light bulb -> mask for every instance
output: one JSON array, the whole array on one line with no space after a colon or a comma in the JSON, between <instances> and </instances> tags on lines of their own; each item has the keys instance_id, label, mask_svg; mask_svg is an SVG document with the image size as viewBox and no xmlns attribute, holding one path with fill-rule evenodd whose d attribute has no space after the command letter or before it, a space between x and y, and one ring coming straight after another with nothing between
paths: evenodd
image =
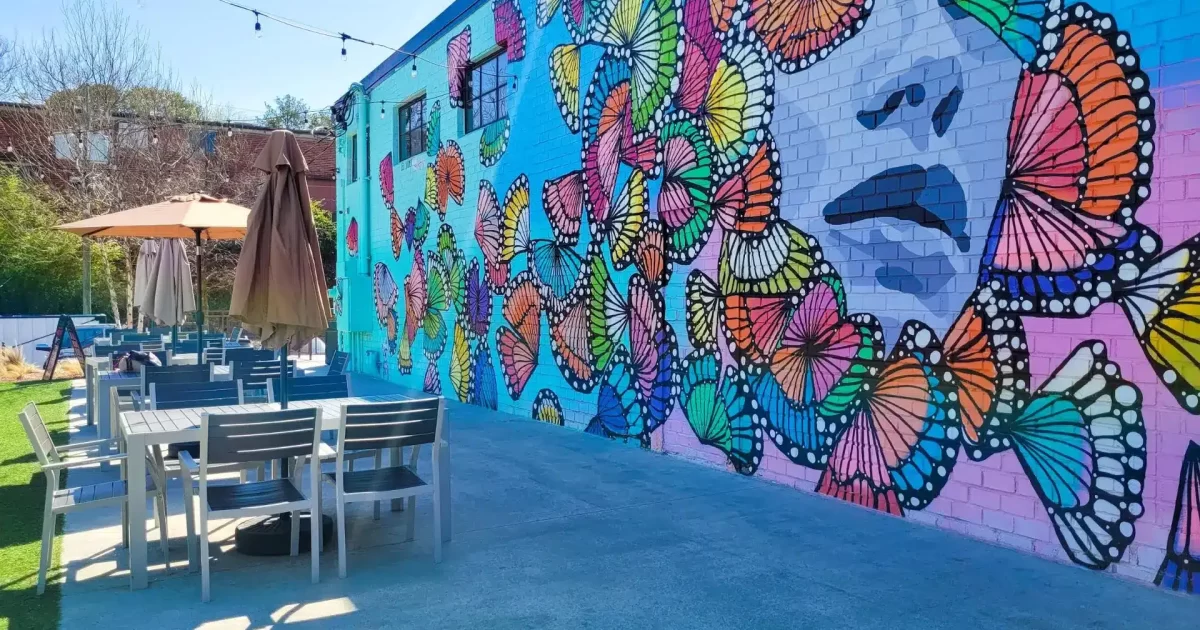
<instances>
[{"instance_id":1,"label":"light bulb","mask_svg":"<svg viewBox=\"0 0 1200 630\"><path fill-rule=\"evenodd\" d=\"M7 151L8 153L12 153L15 152L14 146L10 144L7 147Z\"/></svg>"},{"instance_id":2,"label":"light bulb","mask_svg":"<svg viewBox=\"0 0 1200 630\"><path fill-rule=\"evenodd\" d=\"M262 38L262 29L261 24L259 20L259 14L256 10L254 12L256 20L255 27L255 34L257 38Z\"/></svg>"},{"instance_id":3,"label":"light bulb","mask_svg":"<svg viewBox=\"0 0 1200 630\"><path fill-rule=\"evenodd\" d=\"M381 104L380 115L381 120L386 118L386 113L385 108Z\"/></svg>"},{"instance_id":4,"label":"light bulb","mask_svg":"<svg viewBox=\"0 0 1200 630\"><path fill-rule=\"evenodd\" d=\"M416 77L417 79L417 65L415 61L414 62L411 71L411 77L415 79Z\"/></svg>"},{"instance_id":5,"label":"light bulb","mask_svg":"<svg viewBox=\"0 0 1200 630\"><path fill-rule=\"evenodd\" d=\"M157 134L155 133L152 138L152 144L157 145L159 140ZM82 147L82 142L81 145Z\"/></svg>"},{"instance_id":6,"label":"light bulb","mask_svg":"<svg viewBox=\"0 0 1200 630\"><path fill-rule=\"evenodd\" d=\"M227 131L227 137L232 137L233 135L233 133L232 128L228 128Z\"/></svg>"}]
</instances>

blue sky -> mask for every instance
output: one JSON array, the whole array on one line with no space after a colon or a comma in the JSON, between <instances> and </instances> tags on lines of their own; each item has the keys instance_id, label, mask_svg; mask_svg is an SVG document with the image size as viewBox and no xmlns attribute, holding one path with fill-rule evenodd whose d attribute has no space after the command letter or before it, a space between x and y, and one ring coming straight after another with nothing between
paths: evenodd
<instances>
[{"instance_id":1,"label":"blue sky","mask_svg":"<svg viewBox=\"0 0 1200 630\"><path fill-rule=\"evenodd\" d=\"M341 42L262 19L263 38L255 39L253 15L212 0L101 0L122 8L148 35L150 41L160 47L163 58L186 86L197 85L210 95L215 104L235 108L235 115L249 119L264 110L263 103L288 92L302 98L312 107L328 105L388 56L391 51L349 42L347 60L340 58ZM343 32L366 40L399 47L450 4L449 0L239 0L239 4L335 32ZM40 37L43 30L56 28L62 24L61 7L57 0L28 0L6 4L0 35L21 40Z\"/></svg>"}]
</instances>

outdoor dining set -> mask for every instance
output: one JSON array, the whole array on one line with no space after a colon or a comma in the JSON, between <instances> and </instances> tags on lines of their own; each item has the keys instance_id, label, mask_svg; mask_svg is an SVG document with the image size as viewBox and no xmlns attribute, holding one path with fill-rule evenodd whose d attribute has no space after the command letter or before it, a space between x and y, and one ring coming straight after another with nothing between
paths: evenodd
<instances>
[{"instance_id":1,"label":"outdoor dining set","mask_svg":"<svg viewBox=\"0 0 1200 630\"><path fill-rule=\"evenodd\" d=\"M294 361L287 362L292 378L281 378L281 361L268 351L232 346L199 364L145 365L133 376L98 367L113 357L95 357L97 380L120 376L123 384L108 390L112 432L97 440L55 447L36 405L29 403L19 416L47 479L41 561L38 576L38 592L44 591L57 515L90 508L121 506L123 543L128 549L132 588L144 588L147 582L146 499L152 498L162 553L168 558L167 496L168 480L180 479L184 500L189 571L201 569L202 600L210 600L209 541L213 519L286 515L290 520L290 555L300 554L300 513L320 515L323 495L331 487L336 511L339 575L346 577L346 504L373 501L378 520L380 502L407 499L407 541L414 538L416 496L432 497L435 562L441 562L441 543L449 538L449 448L444 436L444 400L436 397L414 399L401 395L354 397L345 371L347 355L338 352L322 375L297 375ZM63 470L99 464L119 467L119 479L86 486L59 487ZM315 517L309 529L312 581L318 582L323 529ZM423 478L417 471L423 446L432 450L432 472ZM84 457L67 457L83 451Z\"/></svg>"}]
</instances>

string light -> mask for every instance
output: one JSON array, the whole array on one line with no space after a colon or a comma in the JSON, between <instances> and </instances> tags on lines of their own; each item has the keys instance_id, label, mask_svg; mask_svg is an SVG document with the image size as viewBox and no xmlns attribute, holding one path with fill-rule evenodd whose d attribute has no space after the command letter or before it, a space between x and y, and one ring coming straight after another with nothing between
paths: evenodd
<instances>
[{"instance_id":1,"label":"string light","mask_svg":"<svg viewBox=\"0 0 1200 630\"><path fill-rule=\"evenodd\" d=\"M344 63L347 59L347 55L346 42L348 37L344 32L341 35L342 46L341 44L341 58Z\"/></svg>"},{"instance_id":2,"label":"string light","mask_svg":"<svg viewBox=\"0 0 1200 630\"><path fill-rule=\"evenodd\" d=\"M380 116L381 120L386 118L386 114L385 107L381 104L380 112Z\"/></svg>"},{"instance_id":3,"label":"string light","mask_svg":"<svg viewBox=\"0 0 1200 630\"><path fill-rule=\"evenodd\" d=\"M8 144L10 145L7 145L7 152L10 153L14 153L15 151L14 147L12 144Z\"/></svg>"},{"instance_id":4,"label":"string light","mask_svg":"<svg viewBox=\"0 0 1200 630\"><path fill-rule=\"evenodd\" d=\"M253 10L255 17L255 31L256 37L261 39L262 35L262 29L261 24L259 18L260 14L257 10Z\"/></svg>"},{"instance_id":5,"label":"string light","mask_svg":"<svg viewBox=\"0 0 1200 630\"><path fill-rule=\"evenodd\" d=\"M417 76L418 71L417 70L417 65L415 61L414 62L411 71L411 78L415 79Z\"/></svg>"},{"instance_id":6,"label":"string light","mask_svg":"<svg viewBox=\"0 0 1200 630\"><path fill-rule=\"evenodd\" d=\"M155 132L152 137L152 144L157 145L159 141L158 137L156 132Z\"/></svg>"}]
</instances>

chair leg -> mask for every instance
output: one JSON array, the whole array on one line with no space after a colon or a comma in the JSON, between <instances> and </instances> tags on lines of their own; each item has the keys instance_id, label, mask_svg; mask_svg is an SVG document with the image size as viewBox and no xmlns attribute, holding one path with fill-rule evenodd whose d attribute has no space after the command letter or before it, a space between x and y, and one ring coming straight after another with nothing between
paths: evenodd
<instances>
[{"instance_id":1,"label":"chair leg","mask_svg":"<svg viewBox=\"0 0 1200 630\"><path fill-rule=\"evenodd\" d=\"M208 533L208 517L207 510L201 505L199 514L200 524L199 530L197 533L200 539L200 557L202 588L202 601L206 602L210 601L210 566Z\"/></svg>"},{"instance_id":2,"label":"chair leg","mask_svg":"<svg viewBox=\"0 0 1200 630\"><path fill-rule=\"evenodd\" d=\"M299 536L300 530L299 526L300 520L300 513L297 511L292 511L291 514L290 541L290 556L299 556Z\"/></svg>"},{"instance_id":3,"label":"chair leg","mask_svg":"<svg viewBox=\"0 0 1200 630\"><path fill-rule=\"evenodd\" d=\"M310 534L311 538L310 543L311 569L312 573L311 578L313 584L319 583L319 576L320 556L323 549L322 530L322 515L319 503L314 506L310 512Z\"/></svg>"},{"instance_id":4,"label":"chair leg","mask_svg":"<svg viewBox=\"0 0 1200 630\"><path fill-rule=\"evenodd\" d=\"M416 511L415 506L416 497L410 497L407 499L406 530L406 542L413 542L415 535L415 515Z\"/></svg>"},{"instance_id":5,"label":"chair leg","mask_svg":"<svg viewBox=\"0 0 1200 630\"><path fill-rule=\"evenodd\" d=\"M433 510L434 558L436 564L442 562L442 548L443 544L442 525L441 496L439 483L435 483L433 495ZM435 472L435 480L437 478Z\"/></svg>"},{"instance_id":6,"label":"chair leg","mask_svg":"<svg viewBox=\"0 0 1200 630\"><path fill-rule=\"evenodd\" d=\"M46 497L43 520L43 528L38 571L37 592L40 596L45 590L48 571L52 555L53 540L57 515L53 511L52 507L53 495L53 488L48 487Z\"/></svg>"},{"instance_id":7,"label":"chair leg","mask_svg":"<svg viewBox=\"0 0 1200 630\"><path fill-rule=\"evenodd\" d=\"M190 476L185 472L182 479L185 517L187 532L188 568L189 572L194 572L197 567L199 553L195 520L194 491Z\"/></svg>"},{"instance_id":8,"label":"chair leg","mask_svg":"<svg viewBox=\"0 0 1200 630\"><path fill-rule=\"evenodd\" d=\"M166 507L166 492L164 487L155 499L156 514L158 515L159 527L160 546L164 556L164 565L169 570L171 565L170 561L168 523L168 517Z\"/></svg>"},{"instance_id":9,"label":"chair leg","mask_svg":"<svg viewBox=\"0 0 1200 630\"><path fill-rule=\"evenodd\" d=\"M121 507L122 527L122 547L128 549L129 545L129 531L130 527L129 524L128 503L123 503Z\"/></svg>"},{"instance_id":10,"label":"chair leg","mask_svg":"<svg viewBox=\"0 0 1200 630\"><path fill-rule=\"evenodd\" d=\"M339 577L345 578L347 573L346 567L347 557L347 549L346 528L345 505L340 491L336 492L337 504L337 522Z\"/></svg>"},{"instance_id":11,"label":"chair leg","mask_svg":"<svg viewBox=\"0 0 1200 630\"><path fill-rule=\"evenodd\" d=\"M374 466L375 470L380 470L382 467L383 453L383 449L376 449L374 457ZM374 503L374 507L373 516L374 520L380 520L381 514L381 502L377 500Z\"/></svg>"}]
</instances>

